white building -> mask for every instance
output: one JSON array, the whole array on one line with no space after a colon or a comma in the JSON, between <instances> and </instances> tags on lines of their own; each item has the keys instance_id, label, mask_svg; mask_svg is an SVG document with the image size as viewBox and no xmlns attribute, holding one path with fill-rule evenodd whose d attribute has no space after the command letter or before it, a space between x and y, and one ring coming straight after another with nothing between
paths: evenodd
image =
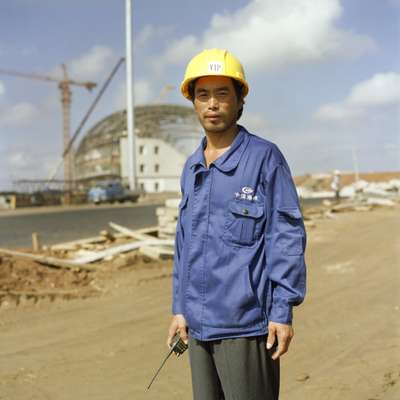
<instances>
[{"instance_id":1,"label":"white building","mask_svg":"<svg viewBox=\"0 0 400 400\"><path fill-rule=\"evenodd\" d=\"M179 182L179 177L186 159L186 155L179 151L170 143L158 138L139 138L136 139L136 147L137 183L139 188L144 192L148 192L180 191ZM120 141L121 167L121 177L123 182L128 182L127 137L122 137Z\"/></svg>"},{"instance_id":2,"label":"white building","mask_svg":"<svg viewBox=\"0 0 400 400\"><path fill-rule=\"evenodd\" d=\"M180 191L179 179L185 160L195 149L199 145L203 132L195 114L192 108L178 105L151 105L135 107L136 161L137 183L139 188L146 192ZM118 180L127 185L128 179L128 168L126 122L126 111L121 111L106 117L89 130L81 142L76 152L75 159L75 168L76 180L81 186L89 187L106 180Z\"/></svg>"}]
</instances>

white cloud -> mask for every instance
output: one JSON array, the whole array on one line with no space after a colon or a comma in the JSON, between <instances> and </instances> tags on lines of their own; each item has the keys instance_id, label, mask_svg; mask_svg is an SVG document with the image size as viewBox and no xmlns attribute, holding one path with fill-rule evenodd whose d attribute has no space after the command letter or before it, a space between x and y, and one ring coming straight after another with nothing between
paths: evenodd
<instances>
[{"instance_id":1,"label":"white cloud","mask_svg":"<svg viewBox=\"0 0 400 400\"><path fill-rule=\"evenodd\" d=\"M196 52L200 50L200 45L198 40L194 35L190 35L181 39L173 41L171 45L167 49L163 56L165 62L172 64L176 64L184 61ZM159 64L159 59L155 61Z\"/></svg>"},{"instance_id":2,"label":"white cloud","mask_svg":"<svg viewBox=\"0 0 400 400\"><path fill-rule=\"evenodd\" d=\"M66 63L68 72L69 78L75 80L82 80L95 81L101 78L104 78L105 73L109 71L109 73L117 61L117 57L111 48L97 45L93 47L85 54ZM52 72L52 74L62 78L63 75L61 66L57 66Z\"/></svg>"},{"instance_id":3,"label":"white cloud","mask_svg":"<svg viewBox=\"0 0 400 400\"><path fill-rule=\"evenodd\" d=\"M139 80L135 81L134 89L135 101L137 103L147 103L154 99L153 95L154 96L151 86L151 85L148 81L144 80Z\"/></svg>"},{"instance_id":4,"label":"white cloud","mask_svg":"<svg viewBox=\"0 0 400 400\"><path fill-rule=\"evenodd\" d=\"M349 96L347 102L351 104L363 106L375 106L395 104L400 102L400 74L391 72L387 73L382 73L374 75L371 79L360 83L353 87Z\"/></svg>"},{"instance_id":5,"label":"white cloud","mask_svg":"<svg viewBox=\"0 0 400 400\"><path fill-rule=\"evenodd\" d=\"M254 132L261 135L267 133L268 125L269 125L267 121L264 116L258 113L255 113L247 111L245 105L243 114L240 120L239 119L239 124L241 124L247 128L250 132Z\"/></svg>"},{"instance_id":6,"label":"white cloud","mask_svg":"<svg viewBox=\"0 0 400 400\"><path fill-rule=\"evenodd\" d=\"M153 90L152 86L148 80L138 80L135 80L134 87L134 97L135 104L147 104L155 100L154 90ZM115 108L119 110L126 108L126 87L125 83L121 83L118 87L113 103Z\"/></svg>"},{"instance_id":7,"label":"white cloud","mask_svg":"<svg viewBox=\"0 0 400 400\"><path fill-rule=\"evenodd\" d=\"M180 63L185 62L197 52L204 48L227 48L237 55L246 67L257 70L294 64L320 62L325 61L333 57L347 57L354 58L376 49L376 44L370 37L338 28L335 24L342 14L342 8L339 0L282 0L278 2L274 0L253 0L246 6L232 13L216 14L212 17L210 25L200 37L190 35L182 38L172 43L161 57L161 62L168 63Z\"/></svg>"},{"instance_id":8,"label":"white cloud","mask_svg":"<svg viewBox=\"0 0 400 400\"><path fill-rule=\"evenodd\" d=\"M71 68L71 76L75 76L84 79L93 80L97 78L102 77L104 71L109 70L113 67L116 60L116 57L111 49L103 46L94 46L89 52L89 53L76 60L72 60L70 64Z\"/></svg>"},{"instance_id":9,"label":"white cloud","mask_svg":"<svg viewBox=\"0 0 400 400\"><path fill-rule=\"evenodd\" d=\"M26 146L19 147L21 148L9 150L7 155L5 158L5 171L3 171L3 178L7 178L8 180L15 179L43 179L49 176L50 171L52 171L58 161L57 156L53 153L47 151L43 152L32 152L31 148L26 148ZM40 163L38 163L38 156L40 159Z\"/></svg>"},{"instance_id":10,"label":"white cloud","mask_svg":"<svg viewBox=\"0 0 400 400\"><path fill-rule=\"evenodd\" d=\"M8 156L8 163L10 167L14 168L23 169L27 167L30 164L29 159L29 154L25 154L27 153L20 151L18 151L13 153Z\"/></svg>"},{"instance_id":11,"label":"white cloud","mask_svg":"<svg viewBox=\"0 0 400 400\"><path fill-rule=\"evenodd\" d=\"M41 116L40 110L34 105L30 103L26 102L22 102L8 108L0 109L0 126L26 126L30 124L35 120Z\"/></svg>"},{"instance_id":12,"label":"white cloud","mask_svg":"<svg viewBox=\"0 0 400 400\"><path fill-rule=\"evenodd\" d=\"M155 26L148 23L136 36L134 39L134 45L138 48L144 48L152 41L160 38L164 38L173 32L174 29L173 26Z\"/></svg>"},{"instance_id":13,"label":"white cloud","mask_svg":"<svg viewBox=\"0 0 400 400\"><path fill-rule=\"evenodd\" d=\"M343 101L334 103L326 104L320 107L314 115L317 119L324 120L346 120L355 119L365 115L369 110L384 106L396 105L400 106L400 74L392 72L382 73L374 75L371 79L358 83L352 87L348 96Z\"/></svg>"},{"instance_id":14,"label":"white cloud","mask_svg":"<svg viewBox=\"0 0 400 400\"><path fill-rule=\"evenodd\" d=\"M333 104L328 104L321 106L315 114L315 118L322 120L330 120L345 121L358 118L364 115L364 110L358 107L350 107L346 104L342 103L331 103Z\"/></svg>"},{"instance_id":15,"label":"white cloud","mask_svg":"<svg viewBox=\"0 0 400 400\"><path fill-rule=\"evenodd\" d=\"M0 96L4 95L5 93L5 87L2 81L0 81Z\"/></svg>"},{"instance_id":16,"label":"white cloud","mask_svg":"<svg viewBox=\"0 0 400 400\"><path fill-rule=\"evenodd\" d=\"M135 45L138 47L144 47L150 40L154 35L155 29L154 25L147 24L137 35L135 39Z\"/></svg>"}]
</instances>

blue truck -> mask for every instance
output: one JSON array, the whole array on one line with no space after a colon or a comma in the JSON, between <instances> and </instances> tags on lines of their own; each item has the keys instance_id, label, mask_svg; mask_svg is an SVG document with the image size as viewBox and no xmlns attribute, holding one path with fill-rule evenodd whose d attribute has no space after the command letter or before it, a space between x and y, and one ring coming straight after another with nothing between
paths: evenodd
<instances>
[{"instance_id":1,"label":"blue truck","mask_svg":"<svg viewBox=\"0 0 400 400\"><path fill-rule=\"evenodd\" d=\"M140 195L139 191L132 191L123 186L120 182L103 182L91 188L88 193L88 201L95 204L121 202L122 203L126 201L137 201Z\"/></svg>"}]
</instances>

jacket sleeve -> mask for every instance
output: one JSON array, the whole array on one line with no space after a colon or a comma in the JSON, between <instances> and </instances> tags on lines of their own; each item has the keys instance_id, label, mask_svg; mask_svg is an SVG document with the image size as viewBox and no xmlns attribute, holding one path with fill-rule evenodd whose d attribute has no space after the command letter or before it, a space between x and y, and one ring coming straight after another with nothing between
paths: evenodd
<instances>
[{"instance_id":1,"label":"jacket sleeve","mask_svg":"<svg viewBox=\"0 0 400 400\"><path fill-rule=\"evenodd\" d=\"M183 307L180 300L180 278L182 275L182 270L181 259L183 243L184 236L181 221L181 205L185 198L184 187L184 173L182 172L180 183L182 199L178 207L178 215L176 229L174 251L173 273L172 278L172 314L183 314Z\"/></svg>"},{"instance_id":2,"label":"jacket sleeve","mask_svg":"<svg viewBox=\"0 0 400 400\"><path fill-rule=\"evenodd\" d=\"M289 167L283 157L266 178L266 209L269 210L265 237L266 243L266 259L268 275L270 280L270 289L268 303L268 317L270 321L288 324L292 324L292 307L298 305L304 300L306 288L306 268L304 256L306 244L306 233L295 185L291 176Z\"/></svg>"}]
</instances>

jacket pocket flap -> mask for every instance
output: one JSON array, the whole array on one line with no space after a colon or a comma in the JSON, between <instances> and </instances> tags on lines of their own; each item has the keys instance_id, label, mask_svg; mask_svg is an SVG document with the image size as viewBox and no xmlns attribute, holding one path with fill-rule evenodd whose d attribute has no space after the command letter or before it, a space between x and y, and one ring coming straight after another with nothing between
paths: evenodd
<instances>
[{"instance_id":1,"label":"jacket pocket flap","mask_svg":"<svg viewBox=\"0 0 400 400\"><path fill-rule=\"evenodd\" d=\"M302 218L302 214L300 210L297 208L280 208L276 210L281 214L283 214L289 217L294 219L298 219Z\"/></svg>"},{"instance_id":2,"label":"jacket pocket flap","mask_svg":"<svg viewBox=\"0 0 400 400\"><path fill-rule=\"evenodd\" d=\"M231 201L229 204L229 208L231 212L242 216L247 217L258 218L262 216L264 212L264 210L263 206L258 206L254 204L245 204L235 201Z\"/></svg>"}]
</instances>

